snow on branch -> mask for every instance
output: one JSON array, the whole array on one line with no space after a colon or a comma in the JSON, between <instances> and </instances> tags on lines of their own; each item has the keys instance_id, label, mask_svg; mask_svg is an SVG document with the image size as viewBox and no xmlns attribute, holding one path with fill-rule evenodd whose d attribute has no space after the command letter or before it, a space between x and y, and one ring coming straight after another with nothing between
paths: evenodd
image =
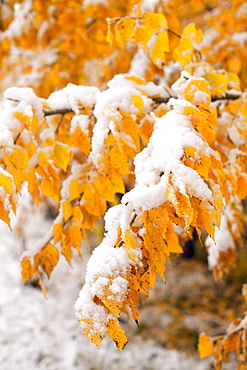
<instances>
[{"instance_id":1,"label":"snow on branch","mask_svg":"<svg viewBox=\"0 0 247 370\"><path fill-rule=\"evenodd\" d=\"M120 312L126 305L130 308L134 320L138 322L138 314L136 306L138 292L148 295L149 287L153 286L157 273L164 279L165 263L171 253L182 253L173 225L181 226L189 233L192 225L200 233L199 228L204 228L213 237L215 225L219 226L223 208L222 189L222 164L219 156L202 137L201 130L208 126L213 114L209 109L210 99L209 84L203 79L194 78L184 71L181 78L172 86L179 98L170 100L173 109L155 123L152 135L147 146L135 158L135 168L136 184L134 189L124 195L120 205L114 207L105 214L106 234L100 246L96 248L88 264L85 284L75 305L77 318L85 335L98 346L107 332L121 351L127 343L127 338L119 325ZM197 115L203 117L204 127L198 125Z\"/></svg>"}]
</instances>

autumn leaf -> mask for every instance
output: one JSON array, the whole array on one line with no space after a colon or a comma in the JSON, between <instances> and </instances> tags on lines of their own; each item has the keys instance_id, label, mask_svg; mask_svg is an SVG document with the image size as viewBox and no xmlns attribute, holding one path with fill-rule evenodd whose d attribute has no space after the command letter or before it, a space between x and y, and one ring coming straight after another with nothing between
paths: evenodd
<instances>
[{"instance_id":1,"label":"autumn leaf","mask_svg":"<svg viewBox=\"0 0 247 370\"><path fill-rule=\"evenodd\" d=\"M123 329L119 326L119 324L117 320L110 319L107 325L108 329L107 332L109 336L116 344L117 348L121 351L122 351L128 342L128 340Z\"/></svg>"},{"instance_id":2,"label":"autumn leaf","mask_svg":"<svg viewBox=\"0 0 247 370\"><path fill-rule=\"evenodd\" d=\"M208 356L214 353L214 346L210 338L210 337L205 334L200 334L199 339L198 350L201 358L207 357Z\"/></svg>"},{"instance_id":3,"label":"autumn leaf","mask_svg":"<svg viewBox=\"0 0 247 370\"><path fill-rule=\"evenodd\" d=\"M194 23L190 23L189 25L185 27L182 33L181 38L177 47L173 50L174 60L179 61L181 64L183 66L187 64L191 61L192 61L195 51L194 50L193 42L200 43L202 39L202 33L198 30L196 30L196 27Z\"/></svg>"},{"instance_id":4,"label":"autumn leaf","mask_svg":"<svg viewBox=\"0 0 247 370\"><path fill-rule=\"evenodd\" d=\"M22 257L21 264L21 268L22 282L24 283L28 280L35 274L38 276L40 286L45 296L46 294L46 289L42 280L39 268L40 266L47 275L49 279L51 273L57 264L59 257L59 253L56 247L52 243L48 243L40 249L40 251L33 255L33 259L26 255Z\"/></svg>"},{"instance_id":5,"label":"autumn leaf","mask_svg":"<svg viewBox=\"0 0 247 370\"><path fill-rule=\"evenodd\" d=\"M87 135L82 131L80 127L77 127L74 133L72 134L71 135L70 139L71 145L78 148L83 151L86 155L88 155L91 149L91 147L89 139Z\"/></svg>"},{"instance_id":6,"label":"autumn leaf","mask_svg":"<svg viewBox=\"0 0 247 370\"><path fill-rule=\"evenodd\" d=\"M69 164L71 160L71 152L70 152L68 147L65 145L56 144L53 151L51 155L51 157L53 160L55 165L61 168L65 171L66 171Z\"/></svg>"},{"instance_id":7,"label":"autumn leaf","mask_svg":"<svg viewBox=\"0 0 247 370\"><path fill-rule=\"evenodd\" d=\"M57 265L59 257L59 253L56 247L50 243L47 243L41 250L39 253L34 256L34 270L37 270L37 266L39 265L47 275L49 278L51 274L51 273L56 265Z\"/></svg>"},{"instance_id":8,"label":"autumn leaf","mask_svg":"<svg viewBox=\"0 0 247 370\"><path fill-rule=\"evenodd\" d=\"M213 97L214 96L225 96L226 90L228 86L228 81L227 77L221 74L215 73L206 73L204 76L205 79L209 82Z\"/></svg>"},{"instance_id":9,"label":"autumn leaf","mask_svg":"<svg viewBox=\"0 0 247 370\"><path fill-rule=\"evenodd\" d=\"M28 257L26 256L22 259L21 264L21 268L22 282L24 283L32 277L33 273L33 269L30 261Z\"/></svg>"}]
</instances>

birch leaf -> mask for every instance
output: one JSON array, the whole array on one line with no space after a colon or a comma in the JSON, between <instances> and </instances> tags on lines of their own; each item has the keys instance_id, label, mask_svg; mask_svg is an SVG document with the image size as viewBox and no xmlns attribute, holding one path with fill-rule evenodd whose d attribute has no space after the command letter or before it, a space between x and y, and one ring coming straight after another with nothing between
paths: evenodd
<instances>
[{"instance_id":1,"label":"birch leaf","mask_svg":"<svg viewBox=\"0 0 247 370\"><path fill-rule=\"evenodd\" d=\"M214 346L210 338L210 337L205 334L200 334L199 339L199 341L198 350L201 358L204 358L214 353Z\"/></svg>"}]
</instances>

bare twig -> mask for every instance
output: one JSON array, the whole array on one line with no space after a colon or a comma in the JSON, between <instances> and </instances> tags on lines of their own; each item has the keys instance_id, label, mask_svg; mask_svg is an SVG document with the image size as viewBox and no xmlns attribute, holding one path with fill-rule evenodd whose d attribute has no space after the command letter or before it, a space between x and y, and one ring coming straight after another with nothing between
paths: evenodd
<instances>
[{"instance_id":1,"label":"bare twig","mask_svg":"<svg viewBox=\"0 0 247 370\"><path fill-rule=\"evenodd\" d=\"M43 110L44 114L44 116L49 116L58 114L62 114L63 115L67 113L73 113L74 111L70 108L65 108L63 109L47 110Z\"/></svg>"}]
</instances>

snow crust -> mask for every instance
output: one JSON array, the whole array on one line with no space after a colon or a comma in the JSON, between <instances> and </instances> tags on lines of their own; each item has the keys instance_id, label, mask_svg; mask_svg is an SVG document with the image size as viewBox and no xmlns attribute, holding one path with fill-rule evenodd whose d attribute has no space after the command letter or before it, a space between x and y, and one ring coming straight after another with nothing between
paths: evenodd
<instances>
[{"instance_id":1,"label":"snow crust","mask_svg":"<svg viewBox=\"0 0 247 370\"><path fill-rule=\"evenodd\" d=\"M95 5L93 6L101 5L108 6L108 1L106 0L84 0L83 5L84 9L85 8L90 5Z\"/></svg>"},{"instance_id":2,"label":"snow crust","mask_svg":"<svg viewBox=\"0 0 247 370\"><path fill-rule=\"evenodd\" d=\"M140 48L139 47L136 53L133 58L132 58L130 67L129 72L130 75L139 77L143 78L145 77L145 73L150 63L150 59L148 55Z\"/></svg>"},{"instance_id":3,"label":"snow crust","mask_svg":"<svg viewBox=\"0 0 247 370\"><path fill-rule=\"evenodd\" d=\"M142 3L142 11L143 13L148 12L152 12L154 11L156 6L159 2L161 0L143 0Z\"/></svg>"},{"instance_id":4,"label":"snow crust","mask_svg":"<svg viewBox=\"0 0 247 370\"><path fill-rule=\"evenodd\" d=\"M18 102L20 102L19 107L21 107L24 114L30 117L34 116L33 115L32 108L34 109L36 113L39 120L41 122L44 116L42 103L42 99L38 98L34 92L32 88L28 88L22 87L24 88L16 87L12 87L7 89L4 93L5 100L6 99L15 100Z\"/></svg>"},{"instance_id":5,"label":"snow crust","mask_svg":"<svg viewBox=\"0 0 247 370\"><path fill-rule=\"evenodd\" d=\"M90 154L90 160L97 166L102 156L102 152L104 148L104 142L107 137L110 129L113 133L117 133L116 124L122 117L120 111L127 114L132 114L134 119L139 111L131 97L140 97L143 101L144 104L143 113L148 112L152 103L152 100L135 88L130 86L119 86L117 87L111 87L100 94L94 109L94 114L97 120L93 130L92 146L92 150ZM114 85L113 81L112 85Z\"/></svg>"},{"instance_id":6,"label":"snow crust","mask_svg":"<svg viewBox=\"0 0 247 370\"><path fill-rule=\"evenodd\" d=\"M95 295L99 296L103 293L103 289L108 286L114 296L111 298L109 295L108 299L120 300L126 293L128 285L127 280L122 276L125 276L130 266L131 261L124 247L114 248L117 235L117 225L119 218L119 212L121 212L121 205L109 210L112 217L110 217L108 213L108 219L106 223L106 231L108 231L100 245L94 250L88 262L85 279L85 283L75 304L75 308L76 316L80 324L82 330L89 329L91 335L98 333L102 333L103 337L106 330L106 323L112 319L117 320L105 307L97 305L93 300ZM93 327L88 328L88 324L84 320L89 320L93 317L94 319L94 323Z\"/></svg>"},{"instance_id":7,"label":"snow crust","mask_svg":"<svg viewBox=\"0 0 247 370\"><path fill-rule=\"evenodd\" d=\"M6 146L10 151L14 145L14 141L16 137L16 132L23 130L22 135L22 140L27 142L31 141L30 140L28 133L26 129L22 127L23 123L18 119L15 116L16 113L22 113L24 116L31 117L35 116L33 110L34 110L40 123L42 122L44 117L43 107L42 103L42 99L38 98L34 92L32 88L26 88L10 87L4 93L4 97L8 100L4 102L3 109L1 110L0 121L0 146ZM1 149L0 154L1 156Z\"/></svg>"},{"instance_id":8,"label":"snow crust","mask_svg":"<svg viewBox=\"0 0 247 370\"><path fill-rule=\"evenodd\" d=\"M76 114L80 115L80 108L84 107L91 108L95 105L100 95L100 91L97 87L89 86L80 86L70 83L66 87L58 91L53 92L46 101L49 105L50 109L72 109Z\"/></svg>"},{"instance_id":9,"label":"snow crust","mask_svg":"<svg viewBox=\"0 0 247 370\"><path fill-rule=\"evenodd\" d=\"M129 72L128 74L119 74L114 76L112 80L110 80L107 84L108 87L112 88L120 86L127 86L135 88L140 90L143 92L145 92L148 97L156 97L158 96L162 98L169 98L170 96L168 92L172 90L167 87L165 89L163 85L157 85L152 82L151 81L147 83L139 84L131 79L131 77L135 76L137 76Z\"/></svg>"},{"instance_id":10,"label":"snow crust","mask_svg":"<svg viewBox=\"0 0 247 370\"><path fill-rule=\"evenodd\" d=\"M70 134L73 134L78 126L79 127L80 127L83 132L87 135L88 135L88 129L89 123L90 121L88 116L86 115L76 115L72 117L71 123Z\"/></svg>"}]
</instances>

